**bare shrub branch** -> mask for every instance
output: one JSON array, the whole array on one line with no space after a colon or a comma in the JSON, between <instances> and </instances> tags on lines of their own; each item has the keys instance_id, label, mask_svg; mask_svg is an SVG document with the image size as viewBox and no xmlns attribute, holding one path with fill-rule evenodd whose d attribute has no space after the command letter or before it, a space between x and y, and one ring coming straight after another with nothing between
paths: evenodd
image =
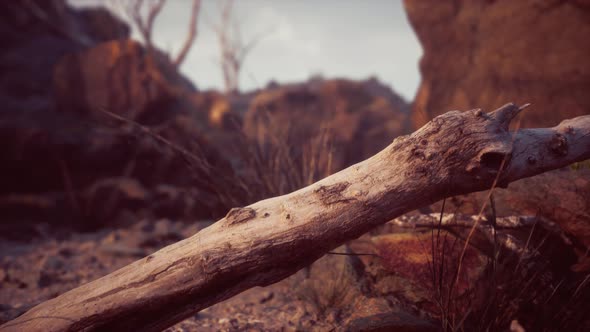
<instances>
[{"instance_id":1,"label":"bare shrub branch","mask_svg":"<svg viewBox=\"0 0 590 332\"><path fill-rule=\"evenodd\" d=\"M141 34L145 44L148 49L152 49L153 45L152 38L152 33L155 20L158 15L161 11L167 0L161 0L149 1L146 18L142 12L145 4L144 0L136 0L127 2L126 12L131 19L133 24L134 24Z\"/></svg>"},{"instance_id":2,"label":"bare shrub branch","mask_svg":"<svg viewBox=\"0 0 590 332\"><path fill-rule=\"evenodd\" d=\"M108 3L110 8L125 18L129 23L135 27L142 37L144 44L148 51L152 51L155 47L153 40L153 36L154 26L156 19L166 4L166 0L129 0L125 1L111 0ZM186 38L181 46L178 54L171 63L178 67L183 63L191 49L197 37L197 32L199 17L201 9L201 0L192 0L190 16Z\"/></svg>"},{"instance_id":3,"label":"bare shrub branch","mask_svg":"<svg viewBox=\"0 0 590 332\"><path fill-rule=\"evenodd\" d=\"M201 5L201 0L193 0L188 32L187 37L183 45L176 58L173 62L177 67L181 65L192 46L197 35L197 30L198 16L200 11Z\"/></svg>"},{"instance_id":4,"label":"bare shrub branch","mask_svg":"<svg viewBox=\"0 0 590 332\"><path fill-rule=\"evenodd\" d=\"M244 40L241 33L241 29L234 15L234 0L225 0L222 6L218 23L213 25L212 27L216 34L220 50L220 64L223 76L226 93L231 94L239 92L239 79L245 58L252 50L268 33L262 33L254 37L248 41Z\"/></svg>"}]
</instances>

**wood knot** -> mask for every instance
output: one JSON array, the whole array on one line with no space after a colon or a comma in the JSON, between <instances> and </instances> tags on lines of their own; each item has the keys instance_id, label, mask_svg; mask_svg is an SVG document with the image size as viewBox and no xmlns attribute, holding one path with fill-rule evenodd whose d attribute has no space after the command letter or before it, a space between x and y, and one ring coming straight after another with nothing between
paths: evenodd
<instances>
[{"instance_id":1,"label":"wood knot","mask_svg":"<svg viewBox=\"0 0 590 332\"><path fill-rule=\"evenodd\" d=\"M243 207L245 208L233 208L229 211L225 217L229 225L233 225L245 222L252 219L256 217L256 212L254 209L247 207Z\"/></svg>"},{"instance_id":2,"label":"wood knot","mask_svg":"<svg viewBox=\"0 0 590 332\"><path fill-rule=\"evenodd\" d=\"M411 155L408 157L408 161L410 161L416 158L418 158L425 161L426 157L423 150L417 147L413 147L411 151Z\"/></svg>"},{"instance_id":3,"label":"wood knot","mask_svg":"<svg viewBox=\"0 0 590 332\"><path fill-rule=\"evenodd\" d=\"M569 149L567 139L563 134L557 133L552 137L552 138L549 144L549 149L554 153L560 156L568 155L567 154Z\"/></svg>"},{"instance_id":4,"label":"wood knot","mask_svg":"<svg viewBox=\"0 0 590 332\"><path fill-rule=\"evenodd\" d=\"M431 130L431 134L435 134L439 132L445 124L446 121L445 120L442 116L438 116L431 120L432 125L434 125L430 128Z\"/></svg>"},{"instance_id":5,"label":"wood knot","mask_svg":"<svg viewBox=\"0 0 590 332\"><path fill-rule=\"evenodd\" d=\"M350 182L343 182L328 186L320 186L318 189L314 190L314 193L318 194L320 199L324 204L328 205L340 202L347 202L355 199L353 198L348 198L343 195L343 191L347 189L350 185Z\"/></svg>"}]
</instances>

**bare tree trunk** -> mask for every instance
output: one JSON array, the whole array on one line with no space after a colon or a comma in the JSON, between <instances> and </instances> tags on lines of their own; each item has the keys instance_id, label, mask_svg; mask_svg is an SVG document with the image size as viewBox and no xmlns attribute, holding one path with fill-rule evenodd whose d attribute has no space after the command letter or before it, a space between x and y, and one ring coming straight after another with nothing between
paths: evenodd
<instances>
[{"instance_id":1,"label":"bare tree trunk","mask_svg":"<svg viewBox=\"0 0 590 332\"><path fill-rule=\"evenodd\" d=\"M287 195L267 199L243 208L232 209L222 220L187 239L162 249L117 271L36 306L20 317L2 326L1 331L59 331L82 330L129 331L136 330L157 332L207 307L231 297L251 287L268 285L283 279L316 260L330 250L401 214L448 196L488 189L497 177L502 187L513 181L590 158L590 114L565 121L553 128L520 130L512 135L508 129L509 124L522 108L509 104L491 113L484 113L478 110L463 112L453 111L439 116L411 135L397 138L392 144L374 156L309 186ZM501 165L505 166L498 176Z\"/></svg>"}]
</instances>

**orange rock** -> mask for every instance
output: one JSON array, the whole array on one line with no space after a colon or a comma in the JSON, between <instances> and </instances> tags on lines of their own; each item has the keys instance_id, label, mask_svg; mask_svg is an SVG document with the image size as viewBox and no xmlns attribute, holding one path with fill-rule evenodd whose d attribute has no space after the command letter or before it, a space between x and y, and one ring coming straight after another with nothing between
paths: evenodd
<instances>
[{"instance_id":1,"label":"orange rock","mask_svg":"<svg viewBox=\"0 0 590 332\"><path fill-rule=\"evenodd\" d=\"M409 288L415 287L432 294L439 285L432 283L433 277L432 269L433 259L433 236L431 232L394 233L378 236L373 239L384 267L389 271L405 279ZM459 258L464 247L464 241L445 231L441 231L437 248L435 247L435 259L443 258L444 262L434 261L435 269L439 269L441 264L446 265L441 278L445 286L452 285L454 274L457 269ZM469 290L482 275L487 265L487 257L469 244L466 249L464 258L456 288L458 297Z\"/></svg>"},{"instance_id":2,"label":"orange rock","mask_svg":"<svg viewBox=\"0 0 590 332\"><path fill-rule=\"evenodd\" d=\"M151 104L175 98L195 90L191 83L178 73L173 65L166 56L158 51L147 53L143 46L137 42L129 39L106 42L80 52L66 55L55 65L53 78L54 90L58 110L73 112L95 114L95 118L100 119L100 108L105 108L112 112L133 119L142 114Z\"/></svg>"},{"instance_id":3,"label":"orange rock","mask_svg":"<svg viewBox=\"0 0 590 332\"><path fill-rule=\"evenodd\" d=\"M491 110L510 101L534 104L522 117L522 127L553 126L563 119L590 113L590 96L587 92L590 85L590 47L586 46L590 37L590 4L582 1L486 1L482 0L470 1L404 0L409 19L425 51L420 63L422 82L413 106L412 122L414 127L418 128L435 116L450 110L459 109L481 108Z\"/></svg>"}]
</instances>

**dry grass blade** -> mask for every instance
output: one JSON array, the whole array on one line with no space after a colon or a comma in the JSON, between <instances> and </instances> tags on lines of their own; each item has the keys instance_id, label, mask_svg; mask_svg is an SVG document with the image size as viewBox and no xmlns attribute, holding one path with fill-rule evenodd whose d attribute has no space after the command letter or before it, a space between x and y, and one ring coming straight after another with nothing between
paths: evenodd
<instances>
[{"instance_id":1,"label":"dry grass blade","mask_svg":"<svg viewBox=\"0 0 590 332\"><path fill-rule=\"evenodd\" d=\"M477 218L468 235L466 240L462 251L460 255L455 276L453 282L451 286L451 296L454 289L458 282L459 276L460 278L460 273L467 248L480 222L488 202L491 202L493 193L498 184L498 182L502 173L505 168L508 159L508 155L505 155L500 165L495 178L491 187L488 192L487 198L482 205ZM517 123L515 131L513 132L511 144L512 145L520 127L520 121ZM531 105L527 103L519 108L519 112ZM452 296L448 297L451 298Z\"/></svg>"}]
</instances>

